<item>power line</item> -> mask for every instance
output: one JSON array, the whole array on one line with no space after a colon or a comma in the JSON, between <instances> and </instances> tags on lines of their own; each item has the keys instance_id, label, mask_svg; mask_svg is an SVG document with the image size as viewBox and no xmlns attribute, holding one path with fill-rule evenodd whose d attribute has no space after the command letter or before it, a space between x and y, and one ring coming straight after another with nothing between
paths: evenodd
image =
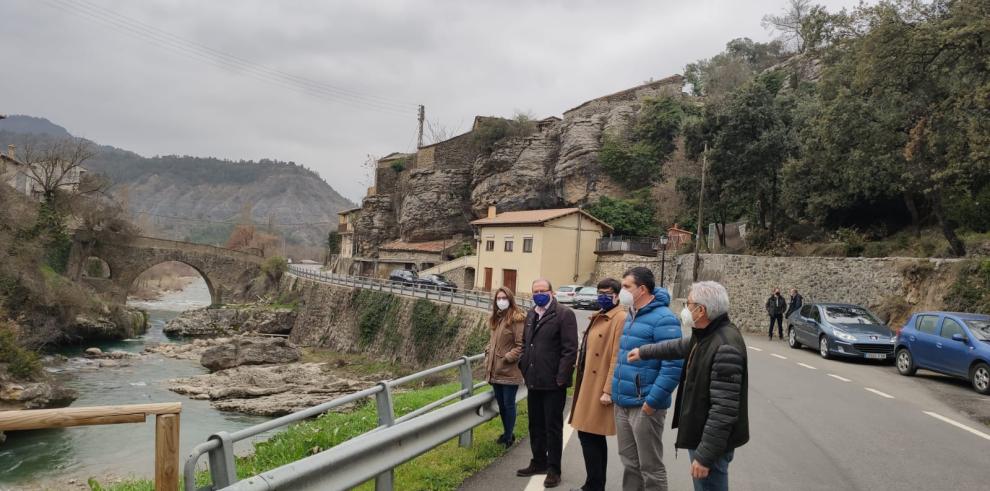
<instances>
[{"instance_id":1,"label":"power line","mask_svg":"<svg viewBox=\"0 0 990 491\"><path fill-rule=\"evenodd\" d=\"M202 62L211 63L259 80L283 86L292 90L333 102L399 114L408 115L417 107L412 104L360 93L352 90L309 79L268 67L178 36L106 8L81 0L74 2L67 0L45 0L49 6L107 25L130 36L150 43L162 49Z\"/></svg>"}]
</instances>

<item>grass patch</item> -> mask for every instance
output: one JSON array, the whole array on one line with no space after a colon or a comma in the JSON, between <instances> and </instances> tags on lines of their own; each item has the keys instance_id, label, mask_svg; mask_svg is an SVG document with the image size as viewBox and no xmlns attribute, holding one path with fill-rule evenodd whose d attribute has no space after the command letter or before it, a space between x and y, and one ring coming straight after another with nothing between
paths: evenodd
<instances>
[{"instance_id":1,"label":"grass patch","mask_svg":"<svg viewBox=\"0 0 990 491\"><path fill-rule=\"evenodd\" d=\"M373 359L362 353L344 353L332 350L310 347L303 347L301 361L308 363L326 363L337 373L342 373L357 377L379 376L384 379L400 377L412 373L413 369L395 362Z\"/></svg>"},{"instance_id":2,"label":"grass patch","mask_svg":"<svg viewBox=\"0 0 990 491\"><path fill-rule=\"evenodd\" d=\"M377 422L374 401L370 401L346 413L327 413L318 418L291 426L267 441L255 444L255 452L252 456L237 458L237 474L242 479L280 466L335 446L375 427ZM474 443L471 448L459 448L456 438L400 466L395 469L395 488L405 490L452 490L457 488L464 480L485 467L506 451L495 441L501 433L501 423L498 417L476 428L474 432ZM398 394L395 397L396 416L400 416L459 390L459 384L451 383ZM154 482L148 480L132 480L103 486L91 478L90 485L92 490L123 491L152 491ZM520 404L516 427L516 437L526 436L528 424L526 404ZM197 485L206 485L209 474L200 471L197 476ZM355 488L361 490L373 490L375 482L371 481Z\"/></svg>"}]
</instances>

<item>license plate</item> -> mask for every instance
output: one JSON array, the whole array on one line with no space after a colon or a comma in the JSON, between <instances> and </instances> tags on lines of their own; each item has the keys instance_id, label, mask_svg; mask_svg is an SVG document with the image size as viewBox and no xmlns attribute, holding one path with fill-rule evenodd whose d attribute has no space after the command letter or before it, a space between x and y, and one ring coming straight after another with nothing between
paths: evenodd
<instances>
[{"instance_id":1,"label":"license plate","mask_svg":"<svg viewBox=\"0 0 990 491\"><path fill-rule=\"evenodd\" d=\"M868 353L864 355L866 356L865 357L869 359L886 359L887 355L882 353Z\"/></svg>"}]
</instances>

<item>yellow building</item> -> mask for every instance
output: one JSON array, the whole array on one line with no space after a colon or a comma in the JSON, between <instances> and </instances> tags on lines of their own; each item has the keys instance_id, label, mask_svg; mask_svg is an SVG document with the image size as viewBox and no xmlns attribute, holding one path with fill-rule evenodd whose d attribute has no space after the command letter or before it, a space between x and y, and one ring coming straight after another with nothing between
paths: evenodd
<instances>
[{"instance_id":1,"label":"yellow building","mask_svg":"<svg viewBox=\"0 0 990 491\"><path fill-rule=\"evenodd\" d=\"M496 213L495 207L490 207L487 217L470 222L476 229L478 243L478 261L475 288L489 291L505 285L516 292L529 292L533 281L542 277L551 281L555 287L565 284L582 284L590 280L595 269L597 241L612 229L609 225L578 208L550 209Z\"/></svg>"}]
</instances>

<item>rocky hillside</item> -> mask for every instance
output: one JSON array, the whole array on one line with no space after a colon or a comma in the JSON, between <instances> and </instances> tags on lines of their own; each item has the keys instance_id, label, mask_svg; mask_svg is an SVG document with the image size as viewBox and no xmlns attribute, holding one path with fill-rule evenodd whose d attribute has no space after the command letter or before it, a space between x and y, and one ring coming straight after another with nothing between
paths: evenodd
<instances>
[{"instance_id":1,"label":"rocky hillside","mask_svg":"<svg viewBox=\"0 0 990 491\"><path fill-rule=\"evenodd\" d=\"M146 232L163 237L207 243L225 242L235 223L249 210L252 221L263 227L270 223L286 237L287 242L309 245L324 244L328 230L337 226L337 212L355 206L338 193L316 173L298 164L264 159L260 161L237 161L176 155L150 158L110 146L97 146L97 153L85 166L92 171L106 175L113 182L113 193L127 204L132 217ZM0 148L6 149L8 144L22 145L30 141L71 136L67 130L42 118L15 115L0 121Z\"/></svg>"}]
</instances>

